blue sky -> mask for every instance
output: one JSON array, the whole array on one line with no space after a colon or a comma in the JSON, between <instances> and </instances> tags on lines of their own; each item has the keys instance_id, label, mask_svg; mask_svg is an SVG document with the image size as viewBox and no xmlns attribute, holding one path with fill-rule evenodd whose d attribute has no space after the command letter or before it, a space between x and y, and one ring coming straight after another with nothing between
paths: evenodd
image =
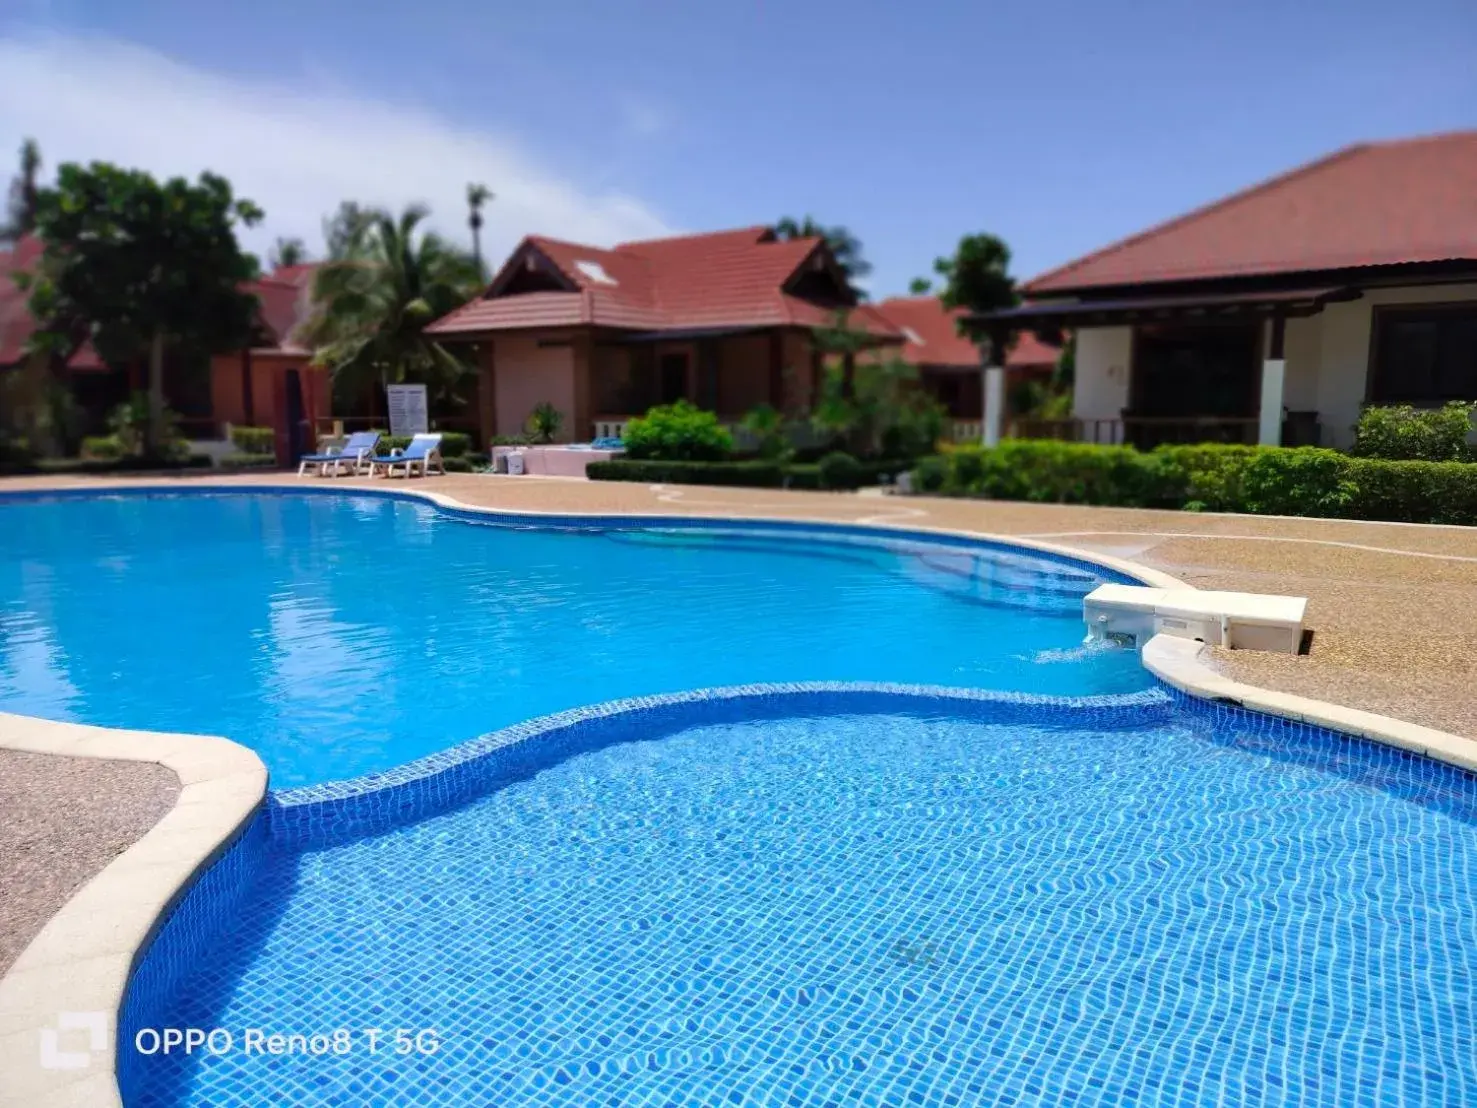
<instances>
[{"instance_id":1,"label":"blue sky","mask_svg":"<svg viewBox=\"0 0 1477 1108\"><path fill-rule=\"evenodd\" d=\"M666 231L716 229L808 213L853 228L874 264L873 294L898 293L965 232L992 230L1013 245L1018 276L1031 275L1171 215L1356 140L1477 126L1477 4L1467 0L1139 3L828 0L523 0L426 0L398 5L330 0L270 0L214 5L186 0L0 0L0 156L34 133L51 161L100 156L169 173L215 167L268 210L254 248L283 233L317 239L319 216L343 195L384 203L428 200L441 228L464 234L460 195L468 179L481 179L501 195L489 214L488 253L499 258L527 231L602 242Z\"/></svg>"}]
</instances>

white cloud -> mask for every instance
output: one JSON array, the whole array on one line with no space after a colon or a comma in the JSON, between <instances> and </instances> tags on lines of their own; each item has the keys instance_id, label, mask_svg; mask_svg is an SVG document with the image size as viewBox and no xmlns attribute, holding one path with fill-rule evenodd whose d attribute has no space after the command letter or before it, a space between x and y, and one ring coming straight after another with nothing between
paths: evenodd
<instances>
[{"instance_id":1,"label":"white cloud","mask_svg":"<svg viewBox=\"0 0 1477 1108\"><path fill-rule=\"evenodd\" d=\"M427 112L320 88L306 90L213 75L135 46L107 40L51 37L0 40L0 179L8 175L5 157L27 136L37 137L48 168L64 161L101 159L166 175L195 175L207 168L230 179L236 191L266 209L266 221L243 236L244 244L263 255L276 236L300 236L315 250L321 245L321 220L345 198L397 208L414 200L430 205L434 227L460 241L467 241L465 185L474 181L488 184L497 198L484 208L483 249L490 265L497 264L527 232L598 244L670 233L671 229L641 201L620 194L594 193L556 175L529 152L502 136L462 128Z\"/></svg>"}]
</instances>

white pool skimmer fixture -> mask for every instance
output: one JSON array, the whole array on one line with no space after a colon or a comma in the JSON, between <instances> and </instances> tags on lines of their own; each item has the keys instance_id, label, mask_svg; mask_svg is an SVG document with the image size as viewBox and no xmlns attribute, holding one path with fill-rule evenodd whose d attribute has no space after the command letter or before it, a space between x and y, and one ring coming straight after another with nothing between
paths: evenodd
<instances>
[{"instance_id":1,"label":"white pool skimmer fixture","mask_svg":"<svg viewBox=\"0 0 1477 1108\"><path fill-rule=\"evenodd\" d=\"M1235 592L1208 591L1113 584L1100 585L1083 600L1089 638L1102 639L1128 646L1140 646L1157 633L1230 648L1299 653L1307 598Z\"/></svg>"}]
</instances>

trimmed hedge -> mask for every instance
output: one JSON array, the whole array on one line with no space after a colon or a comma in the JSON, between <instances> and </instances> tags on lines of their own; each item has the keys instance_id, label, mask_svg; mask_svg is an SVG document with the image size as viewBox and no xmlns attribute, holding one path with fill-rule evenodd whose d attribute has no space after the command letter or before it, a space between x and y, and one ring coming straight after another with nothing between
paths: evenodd
<instances>
[{"instance_id":1,"label":"trimmed hedge","mask_svg":"<svg viewBox=\"0 0 1477 1108\"><path fill-rule=\"evenodd\" d=\"M230 440L241 455L270 455L275 453L275 431L272 427L238 426L232 425L230 432Z\"/></svg>"},{"instance_id":2,"label":"trimmed hedge","mask_svg":"<svg viewBox=\"0 0 1477 1108\"><path fill-rule=\"evenodd\" d=\"M918 463L913 475L916 490L954 496L1130 507L1151 507L1408 522L1477 525L1477 464L1456 462L1390 461L1354 457L1329 449L1222 445L1166 446L1144 454L1130 447L1025 440L1004 442L996 448L961 447Z\"/></svg>"},{"instance_id":3,"label":"trimmed hedge","mask_svg":"<svg viewBox=\"0 0 1477 1108\"><path fill-rule=\"evenodd\" d=\"M459 458L469 454L472 446L472 435L462 432L445 431L439 432L442 436L441 451L443 459ZM404 450L409 446L413 436L393 436L384 431L380 431L380 439L377 445L377 451L383 454L395 449Z\"/></svg>"},{"instance_id":4,"label":"trimmed hedge","mask_svg":"<svg viewBox=\"0 0 1477 1108\"><path fill-rule=\"evenodd\" d=\"M41 458L16 463L0 462L0 475L73 474L99 474L208 469L212 468L212 459L207 455L190 455L183 457L157 458L130 456L113 459L55 458Z\"/></svg>"},{"instance_id":5,"label":"trimmed hedge","mask_svg":"<svg viewBox=\"0 0 1477 1108\"><path fill-rule=\"evenodd\" d=\"M857 460L846 456L849 463L832 463L830 477L821 464L783 465L775 461L753 460L717 462L663 461L620 459L589 463L586 472L589 479L654 483L719 485L742 487L786 487L805 490L848 489L878 483L884 477L893 477L908 470L912 463L898 460Z\"/></svg>"},{"instance_id":6,"label":"trimmed hedge","mask_svg":"<svg viewBox=\"0 0 1477 1108\"><path fill-rule=\"evenodd\" d=\"M652 483L717 485L747 487L781 487L784 482L784 468L777 463L760 461L725 462L636 460L618 459L616 460L591 462L585 472L590 479Z\"/></svg>"}]
</instances>

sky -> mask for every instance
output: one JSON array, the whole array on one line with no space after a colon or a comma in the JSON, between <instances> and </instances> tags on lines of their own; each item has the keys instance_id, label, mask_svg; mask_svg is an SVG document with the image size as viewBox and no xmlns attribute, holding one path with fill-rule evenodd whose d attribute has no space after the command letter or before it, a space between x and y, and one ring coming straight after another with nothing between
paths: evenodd
<instances>
[{"instance_id":1,"label":"sky","mask_svg":"<svg viewBox=\"0 0 1477 1108\"><path fill-rule=\"evenodd\" d=\"M604 245L634 238L771 223L788 214L849 226L875 268L866 286L875 298L902 292L965 234L988 230L1009 242L1022 279L1351 142L1477 127L1477 0L1239 0L1235 3L951 0L422 0L404 5L332 0L0 0L0 179L24 136L38 138L46 162L103 159L168 174L216 170L267 211L265 222L242 237L263 256L276 236L298 236L320 249L322 218L344 198L389 206L426 202L437 230L466 241L465 185L482 181L497 195L485 213L484 252L499 262L527 232Z\"/></svg>"}]
</instances>

